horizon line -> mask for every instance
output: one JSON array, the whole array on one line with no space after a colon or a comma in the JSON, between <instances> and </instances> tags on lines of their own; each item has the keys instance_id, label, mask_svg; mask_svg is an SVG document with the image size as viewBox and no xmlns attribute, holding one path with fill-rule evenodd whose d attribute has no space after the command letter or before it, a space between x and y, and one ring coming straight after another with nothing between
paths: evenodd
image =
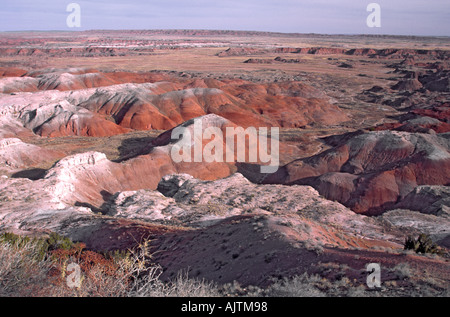
<instances>
[{"instance_id":1,"label":"horizon line","mask_svg":"<svg viewBox=\"0 0 450 317\"><path fill-rule=\"evenodd\" d=\"M321 33L309 32L305 33L297 32L262 31L250 30L217 29L189 29L175 28L173 29L96 29L74 30L66 30L62 29L48 30L0 30L0 33L36 33L41 32L46 33L57 32L72 33L95 32L103 32L107 31L114 32L120 31L124 32L137 31L195 31L222 32L229 32L250 33L273 34L277 34L294 36L301 35L309 35L332 36L355 36L378 37L386 36L393 37L429 38L431 37L438 38L449 38L450 40L450 35L429 35L395 34L382 33L378 34L360 33Z\"/></svg>"}]
</instances>

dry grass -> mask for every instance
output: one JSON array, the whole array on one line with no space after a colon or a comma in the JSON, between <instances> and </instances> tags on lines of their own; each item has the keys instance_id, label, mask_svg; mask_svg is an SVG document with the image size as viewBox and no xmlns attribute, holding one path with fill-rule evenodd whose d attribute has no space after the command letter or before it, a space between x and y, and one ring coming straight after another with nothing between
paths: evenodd
<instances>
[{"instance_id":1,"label":"dry grass","mask_svg":"<svg viewBox=\"0 0 450 317\"><path fill-rule=\"evenodd\" d=\"M52 266L52 262L48 260L38 260L38 250L34 244L29 243L19 248L11 243L0 244L0 297L13 296L26 296L41 295L41 292L49 286L47 282L49 272Z\"/></svg>"},{"instance_id":2,"label":"dry grass","mask_svg":"<svg viewBox=\"0 0 450 317\"><path fill-rule=\"evenodd\" d=\"M82 251L80 247L76 247L69 250L60 249L52 252L42 259L39 246L34 241L19 244L5 243L0 243L0 297L7 297L139 297L199 297L220 296L214 284L204 281L190 279L186 274L179 274L175 280L167 282L160 281L161 267L150 262L151 257L148 242L142 243L138 248L131 250L126 254L114 255L108 257L92 251ZM79 283L69 284L67 279L72 277L72 271L68 269L72 263L79 265L81 272Z\"/></svg>"}]
</instances>

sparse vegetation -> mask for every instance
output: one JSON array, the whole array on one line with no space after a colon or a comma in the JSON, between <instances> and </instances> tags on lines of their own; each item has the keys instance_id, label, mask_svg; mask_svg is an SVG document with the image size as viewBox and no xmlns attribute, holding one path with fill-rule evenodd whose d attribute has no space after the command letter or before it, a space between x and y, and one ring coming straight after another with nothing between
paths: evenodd
<instances>
[{"instance_id":1,"label":"sparse vegetation","mask_svg":"<svg viewBox=\"0 0 450 317\"><path fill-rule=\"evenodd\" d=\"M238 282L222 285L217 285L209 281L190 278L187 273L179 273L174 280L166 281L161 280L162 268L153 262L149 247L149 241L142 242L138 247L129 250L100 253L89 250L81 243L75 243L66 238L54 234L46 238L36 239L10 234L3 234L0 239L0 296L39 296L49 297L53 296L64 297L70 296L85 297L226 297L305 297L348 296L352 297L401 295L418 296L442 295L442 287L434 283L428 283L419 289L413 280L412 269L408 263L402 263L391 269L397 280L386 281L385 288L378 292L370 292L363 282L349 279L344 272L350 267L337 263L325 264L332 271L324 271L319 274L305 274L274 280L265 288L254 286L241 287ZM77 263L81 270L81 282L79 287L69 287L66 279L69 273L68 263ZM333 280L324 277L337 270L342 274L334 274ZM43 257L42 250L46 250Z\"/></svg>"},{"instance_id":2,"label":"sparse vegetation","mask_svg":"<svg viewBox=\"0 0 450 317\"><path fill-rule=\"evenodd\" d=\"M12 233L5 233L0 236L0 296L55 296L62 297L66 296L89 297L141 297L148 296L157 297L218 296L218 291L214 284L205 281L190 279L187 274L179 274L175 280L167 282L160 281L162 270L158 265L151 262L151 255L149 251L149 242L145 241L133 250L101 253L88 250L83 243L74 243L69 239L53 233L47 238L32 238L20 236ZM69 262L79 265L82 275L79 287L72 288L67 285L68 267Z\"/></svg>"},{"instance_id":3,"label":"sparse vegetation","mask_svg":"<svg viewBox=\"0 0 450 317\"><path fill-rule=\"evenodd\" d=\"M39 296L45 284L49 285L47 281L48 274L52 266L51 260L45 259L39 259L40 255L40 247L31 242L25 242L22 240L17 243L11 242L4 242L0 243L0 296Z\"/></svg>"},{"instance_id":4,"label":"sparse vegetation","mask_svg":"<svg viewBox=\"0 0 450 317\"><path fill-rule=\"evenodd\" d=\"M410 278L412 275L411 268L408 263L401 263L397 265L392 269L392 270L396 277L400 280L404 280Z\"/></svg>"},{"instance_id":5,"label":"sparse vegetation","mask_svg":"<svg viewBox=\"0 0 450 317\"><path fill-rule=\"evenodd\" d=\"M443 249L433 242L430 236L425 234L421 234L416 240L415 238L410 236L405 239L404 248L406 250L412 250L416 252L417 253L427 254L427 253L431 254L444 255L445 253Z\"/></svg>"},{"instance_id":6,"label":"sparse vegetation","mask_svg":"<svg viewBox=\"0 0 450 317\"><path fill-rule=\"evenodd\" d=\"M300 276L296 276L291 279L284 279L274 284L266 290L267 296L276 297L324 297L327 295L319 289L315 284L321 279L316 276L310 277L305 274Z\"/></svg>"},{"instance_id":7,"label":"sparse vegetation","mask_svg":"<svg viewBox=\"0 0 450 317\"><path fill-rule=\"evenodd\" d=\"M50 233L49 237L45 238L29 238L31 237L17 235L9 232L6 232L0 235L0 244L8 244L14 247L19 249L23 248L29 244L34 246L36 259L40 260L44 258L48 252L55 250L68 250L74 247L75 245L70 239L57 234L58 233Z\"/></svg>"}]
</instances>

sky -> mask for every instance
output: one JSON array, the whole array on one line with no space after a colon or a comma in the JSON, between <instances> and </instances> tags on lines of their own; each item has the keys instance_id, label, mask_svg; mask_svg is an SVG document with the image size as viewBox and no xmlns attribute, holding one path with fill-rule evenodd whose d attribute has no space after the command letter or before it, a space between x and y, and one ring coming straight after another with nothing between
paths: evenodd
<instances>
[{"instance_id":1,"label":"sky","mask_svg":"<svg viewBox=\"0 0 450 317\"><path fill-rule=\"evenodd\" d=\"M193 29L261 31L295 33L351 34L373 34L450 36L450 0L277 0L127 0L51 0L47 1L37 0L0 0L0 31L45 30L69 30L77 31L99 29ZM65 10L71 2L79 3L81 27L70 28L66 21L71 12ZM380 19L381 27L369 27L366 21L371 12L367 12L367 6L374 1L380 5Z\"/></svg>"}]
</instances>

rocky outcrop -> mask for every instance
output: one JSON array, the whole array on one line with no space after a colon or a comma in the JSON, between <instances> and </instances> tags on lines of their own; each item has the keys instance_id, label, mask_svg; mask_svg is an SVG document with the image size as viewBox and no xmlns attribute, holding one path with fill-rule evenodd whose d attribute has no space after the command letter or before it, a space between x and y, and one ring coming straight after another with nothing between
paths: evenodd
<instances>
[{"instance_id":1,"label":"rocky outcrop","mask_svg":"<svg viewBox=\"0 0 450 317\"><path fill-rule=\"evenodd\" d=\"M24 76L27 72L26 70L18 68L12 67L0 67L0 77L19 77Z\"/></svg>"},{"instance_id":2,"label":"rocky outcrop","mask_svg":"<svg viewBox=\"0 0 450 317\"><path fill-rule=\"evenodd\" d=\"M450 132L450 124L439 119L426 116L418 116L414 115L415 118L410 119L406 120L400 120L400 122L394 123L387 123L378 126L374 129L378 131L385 130L393 130L409 132L414 133L429 133L433 134L438 133L445 133ZM421 111L417 111L417 113L431 113L429 112ZM411 111L411 115L415 113L415 111Z\"/></svg>"},{"instance_id":3,"label":"rocky outcrop","mask_svg":"<svg viewBox=\"0 0 450 317\"><path fill-rule=\"evenodd\" d=\"M299 63L303 62L299 59L289 59L280 57L276 57L274 60L274 61L284 63L288 63L290 64L295 63Z\"/></svg>"},{"instance_id":4,"label":"rocky outcrop","mask_svg":"<svg viewBox=\"0 0 450 317\"><path fill-rule=\"evenodd\" d=\"M219 57L243 56L244 56L257 54L255 55L268 52L268 50L261 49L255 48L241 48L231 47L224 51L216 54Z\"/></svg>"},{"instance_id":5,"label":"rocky outcrop","mask_svg":"<svg viewBox=\"0 0 450 317\"><path fill-rule=\"evenodd\" d=\"M251 58L249 59L244 61L244 63L251 64L273 64L275 61L271 59L261 59Z\"/></svg>"},{"instance_id":6,"label":"rocky outcrop","mask_svg":"<svg viewBox=\"0 0 450 317\"><path fill-rule=\"evenodd\" d=\"M53 162L63 157L64 154L60 152L45 149L31 144L27 144L16 138L5 138L0 140L0 167L11 172L24 169L35 167L41 164L48 164L48 162Z\"/></svg>"},{"instance_id":7,"label":"rocky outcrop","mask_svg":"<svg viewBox=\"0 0 450 317\"><path fill-rule=\"evenodd\" d=\"M27 92L33 92L38 91L37 86L38 82L36 79L29 77L4 77L0 79L0 93L4 93Z\"/></svg>"},{"instance_id":8,"label":"rocky outcrop","mask_svg":"<svg viewBox=\"0 0 450 317\"><path fill-rule=\"evenodd\" d=\"M288 59L280 57L277 57L273 59L269 59L251 58L249 59L244 61L244 63L251 64L273 64L278 62L279 63L301 63L301 60L299 59Z\"/></svg>"},{"instance_id":9,"label":"rocky outcrop","mask_svg":"<svg viewBox=\"0 0 450 317\"><path fill-rule=\"evenodd\" d=\"M439 216L450 216L450 186L435 186L425 185L423 186L418 186L401 201L396 207L400 208L419 211L423 213L436 215Z\"/></svg>"},{"instance_id":10,"label":"rocky outcrop","mask_svg":"<svg viewBox=\"0 0 450 317\"><path fill-rule=\"evenodd\" d=\"M420 82L424 85L425 88L431 91L442 92L450 92L450 70L446 69L438 70L434 72L429 72L419 77Z\"/></svg>"},{"instance_id":11,"label":"rocky outcrop","mask_svg":"<svg viewBox=\"0 0 450 317\"><path fill-rule=\"evenodd\" d=\"M230 47L230 48L217 54L217 56L222 57L258 55L262 55L270 53L310 54L321 55L341 55L366 56L374 58L395 59L410 59L414 57L418 59L429 57L445 60L449 60L449 53L445 50L438 50L396 49L392 48L386 49L358 48L347 49L332 47L308 47L298 48L288 47L268 49L262 49L250 47Z\"/></svg>"},{"instance_id":12,"label":"rocky outcrop","mask_svg":"<svg viewBox=\"0 0 450 317\"><path fill-rule=\"evenodd\" d=\"M387 212L378 218L386 221L394 226L403 230L407 234L412 236L414 235L413 231L416 230L430 236L432 240L449 249L450 245L448 242L450 238L450 218L448 214L439 216L431 214L426 214L406 209L396 209ZM422 186L421 192L424 188ZM428 189L424 190L428 192ZM419 202L422 206L424 205Z\"/></svg>"},{"instance_id":13,"label":"rocky outcrop","mask_svg":"<svg viewBox=\"0 0 450 317\"><path fill-rule=\"evenodd\" d=\"M19 73L20 76L12 76L11 72L7 72L2 79L0 75L0 92L5 93L34 92L44 90L50 90L67 91L103 87L128 83L149 83L157 81L163 81L172 77L165 74L150 73L112 72L100 72L96 69L84 68L78 68L56 69L51 68L49 69L31 71L24 74Z\"/></svg>"},{"instance_id":14,"label":"rocky outcrop","mask_svg":"<svg viewBox=\"0 0 450 317\"><path fill-rule=\"evenodd\" d=\"M66 101L63 101L57 104L51 104L45 105L31 111L27 111L20 119L24 122L24 126L40 136L48 137L69 136L89 136L102 137L125 133L131 130L123 128L99 115L81 107L74 106Z\"/></svg>"},{"instance_id":15,"label":"rocky outcrop","mask_svg":"<svg viewBox=\"0 0 450 317\"><path fill-rule=\"evenodd\" d=\"M413 92L422 88L423 86L419 80L415 79L404 79L392 87L392 89L402 91L406 91Z\"/></svg>"},{"instance_id":16,"label":"rocky outcrop","mask_svg":"<svg viewBox=\"0 0 450 317\"><path fill-rule=\"evenodd\" d=\"M372 214L378 214L402 200L419 185L447 185L450 178L450 163L449 138L447 134L437 135L418 134L402 132L384 131L352 134L339 138L332 138L333 148L315 156L295 161L281 168L275 173L264 180L265 183L300 184L305 184L313 186L328 199L337 200L359 213Z\"/></svg>"}]
</instances>

